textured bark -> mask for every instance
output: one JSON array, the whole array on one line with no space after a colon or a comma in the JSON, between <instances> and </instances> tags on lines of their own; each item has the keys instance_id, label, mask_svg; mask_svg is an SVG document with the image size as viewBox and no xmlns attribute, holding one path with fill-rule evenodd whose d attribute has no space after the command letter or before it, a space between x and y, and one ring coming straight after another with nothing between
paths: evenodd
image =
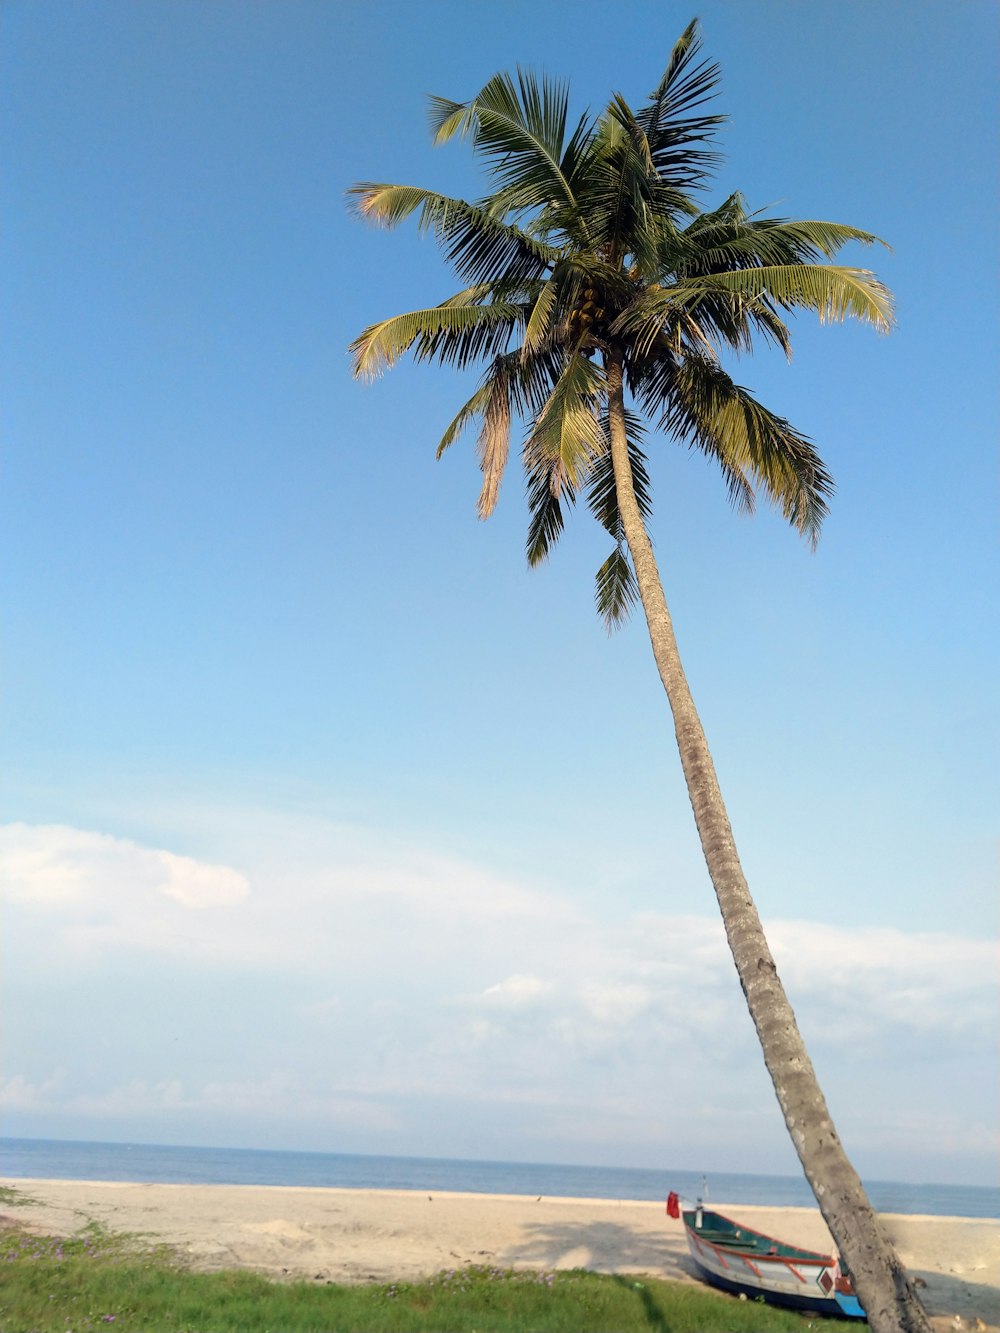
<instances>
[{"instance_id":1,"label":"textured bark","mask_svg":"<svg viewBox=\"0 0 1000 1333\"><path fill-rule=\"evenodd\" d=\"M638 585L656 663L673 715L677 743L698 832L740 981L784 1118L805 1174L875 1333L931 1333L930 1325L897 1254L885 1238L861 1182L841 1144L777 971L741 866L710 752L683 670L650 539L637 504L627 447L621 362L613 352L606 357L612 456L620 514Z\"/></svg>"}]
</instances>

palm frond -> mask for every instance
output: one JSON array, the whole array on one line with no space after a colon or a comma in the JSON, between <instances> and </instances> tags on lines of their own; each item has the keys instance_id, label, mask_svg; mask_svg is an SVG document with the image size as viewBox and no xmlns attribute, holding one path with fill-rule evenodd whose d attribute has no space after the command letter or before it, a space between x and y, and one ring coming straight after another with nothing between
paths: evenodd
<instances>
[{"instance_id":1,"label":"palm frond","mask_svg":"<svg viewBox=\"0 0 1000 1333\"><path fill-rule=\"evenodd\" d=\"M471 103L461 103L435 95L429 95L427 117L434 145L441 145L457 135L465 139L475 128L475 117Z\"/></svg>"},{"instance_id":2,"label":"palm frond","mask_svg":"<svg viewBox=\"0 0 1000 1333\"><path fill-rule=\"evenodd\" d=\"M607 446L598 411L598 401L604 382L603 372L583 356L571 356L534 422L525 445L525 456L530 470L536 465L551 470L558 464L559 473L575 491L585 482L593 461Z\"/></svg>"},{"instance_id":3,"label":"palm frond","mask_svg":"<svg viewBox=\"0 0 1000 1333\"><path fill-rule=\"evenodd\" d=\"M891 251L891 246L876 234L844 224L818 220L765 219L753 218L749 226L756 232L777 238L787 248L789 255L800 262L812 261L819 257L832 258L848 243L853 242L868 246L879 245Z\"/></svg>"},{"instance_id":4,"label":"palm frond","mask_svg":"<svg viewBox=\"0 0 1000 1333\"><path fill-rule=\"evenodd\" d=\"M842 322L850 317L873 325L879 332L888 332L893 322L892 298L886 287L868 270L844 266L792 263L735 270L682 279L669 290L668 299L678 301L691 308L696 308L701 300L718 292L752 300L767 298L783 309L799 308L815 311L822 322Z\"/></svg>"},{"instance_id":5,"label":"palm frond","mask_svg":"<svg viewBox=\"0 0 1000 1333\"><path fill-rule=\"evenodd\" d=\"M492 514L497 502L501 480L508 460L511 418L510 388L502 360L497 361L488 382L488 391L483 412L483 424L477 445L477 449L483 481L477 505L479 517L484 520Z\"/></svg>"},{"instance_id":6,"label":"palm frond","mask_svg":"<svg viewBox=\"0 0 1000 1333\"><path fill-rule=\"evenodd\" d=\"M426 227L429 223L432 209L439 214L447 209L452 200L435 192L418 187L378 182L356 182L346 191L351 212L362 220L387 229L410 217L417 210L421 210L421 226Z\"/></svg>"},{"instance_id":7,"label":"palm frond","mask_svg":"<svg viewBox=\"0 0 1000 1333\"><path fill-rule=\"evenodd\" d=\"M484 207L419 187L362 181L347 191L355 215L375 225L390 228L417 212L419 230L434 232L444 251L446 259L466 280L521 281L539 277L558 260L559 250L528 234L513 224L504 222Z\"/></svg>"},{"instance_id":8,"label":"palm frond","mask_svg":"<svg viewBox=\"0 0 1000 1333\"><path fill-rule=\"evenodd\" d=\"M780 509L784 517L815 546L835 485L812 442L783 419L762 406L748 390L736 384L714 359L689 356L673 370L669 384L661 386L661 428L701 450L719 463L728 484L731 498L736 506L752 513L757 488Z\"/></svg>"},{"instance_id":9,"label":"palm frond","mask_svg":"<svg viewBox=\"0 0 1000 1333\"><path fill-rule=\"evenodd\" d=\"M667 286L654 285L636 294L631 302L611 324L609 332L612 337L626 337L631 347L627 368L631 380L641 379L641 368L651 359L654 363L666 348L679 353L686 349L712 355L723 345L742 351L749 347L751 328L747 315L751 302L743 301L720 289L699 288L699 300L685 300L675 296L678 283Z\"/></svg>"},{"instance_id":10,"label":"palm frond","mask_svg":"<svg viewBox=\"0 0 1000 1333\"><path fill-rule=\"evenodd\" d=\"M767 340L775 344L785 355L791 361L792 347L790 330L767 299L762 298L753 302L747 302L744 308L746 317L755 330Z\"/></svg>"},{"instance_id":11,"label":"palm frond","mask_svg":"<svg viewBox=\"0 0 1000 1333\"><path fill-rule=\"evenodd\" d=\"M522 357L526 359L537 351L550 334L552 323L558 304L559 294L557 286L552 280L542 286L527 323L522 346Z\"/></svg>"},{"instance_id":12,"label":"palm frond","mask_svg":"<svg viewBox=\"0 0 1000 1333\"><path fill-rule=\"evenodd\" d=\"M609 633L625 622L639 595L628 553L619 505L611 451L607 449L594 460L587 488L587 506L615 542L615 548L597 572L595 584L595 597L597 608ZM643 523L647 523L652 514L651 485L646 463L646 456L640 445L645 433L642 421L633 411L626 409L626 440L635 496ZM610 440L610 426L605 414L604 429Z\"/></svg>"},{"instance_id":13,"label":"palm frond","mask_svg":"<svg viewBox=\"0 0 1000 1333\"><path fill-rule=\"evenodd\" d=\"M625 99L616 95L600 118L592 140L592 159L575 185L581 212L585 215L590 248L606 255L611 263L653 280L658 272L663 230L672 233L682 221L698 212L690 193L663 179L654 166L645 135Z\"/></svg>"},{"instance_id":14,"label":"palm frond","mask_svg":"<svg viewBox=\"0 0 1000 1333\"><path fill-rule=\"evenodd\" d=\"M595 579L595 601L597 609L609 634L626 622L631 610L638 600L638 588L627 549L623 543L619 542L597 572Z\"/></svg>"},{"instance_id":15,"label":"palm frond","mask_svg":"<svg viewBox=\"0 0 1000 1333\"><path fill-rule=\"evenodd\" d=\"M561 251L512 224L501 221L480 206L465 204L460 208L451 208L436 230L447 261L464 278L474 280L489 278L496 283L517 283L541 278L559 259Z\"/></svg>"},{"instance_id":16,"label":"palm frond","mask_svg":"<svg viewBox=\"0 0 1000 1333\"><path fill-rule=\"evenodd\" d=\"M549 359L542 357L526 363L519 352L512 352L495 358L485 373L481 385L449 424L438 446L437 458L478 418L482 423L476 447L484 480L477 505L479 516L484 519L489 517L495 508L508 459L512 411L529 415L545 402L552 369Z\"/></svg>"},{"instance_id":17,"label":"palm frond","mask_svg":"<svg viewBox=\"0 0 1000 1333\"><path fill-rule=\"evenodd\" d=\"M431 121L437 143L458 134L472 134L474 150L487 160L498 187L491 197L491 206L498 216L538 208L557 199L562 206L576 207L572 186L562 167L568 99L567 85L519 69L516 83L509 73L496 73L472 100L462 105L438 98L431 100ZM578 128L573 141L582 137Z\"/></svg>"},{"instance_id":18,"label":"palm frond","mask_svg":"<svg viewBox=\"0 0 1000 1333\"><path fill-rule=\"evenodd\" d=\"M488 406L490 394L490 385L488 381L481 385L467 402L461 407L447 427L436 449L436 458L440 459L446 450L458 439L474 420L483 416Z\"/></svg>"},{"instance_id":19,"label":"palm frond","mask_svg":"<svg viewBox=\"0 0 1000 1333\"><path fill-rule=\"evenodd\" d=\"M593 462L587 489L587 501L590 511L617 543L623 539L624 533L618 503L617 491L610 449L606 449ZM641 445L645 432L640 417L626 408L626 439L635 495L643 521L647 523L652 514L651 484L648 472L646 455ZM610 430L605 414L604 431L610 438Z\"/></svg>"},{"instance_id":20,"label":"palm frond","mask_svg":"<svg viewBox=\"0 0 1000 1333\"><path fill-rule=\"evenodd\" d=\"M713 96L720 77L719 66L713 62L695 63L701 44L697 21L692 21L675 44L662 79L634 119L646 138L650 155L659 176L665 183L685 191L703 184L718 159L718 153L711 149L699 146L711 140L717 127L726 121L725 115L692 114Z\"/></svg>"},{"instance_id":21,"label":"palm frond","mask_svg":"<svg viewBox=\"0 0 1000 1333\"><path fill-rule=\"evenodd\" d=\"M524 305L510 305L505 302L495 302L478 308L487 312L505 311L517 312L509 320L502 314L497 317L488 316L470 323L467 327L455 329L447 325L439 329L420 333L412 348L414 361L418 363L433 362L442 365L450 365L460 370L504 354L510 346L516 331L523 326L528 311Z\"/></svg>"},{"instance_id":22,"label":"palm frond","mask_svg":"<svg viewBox=\"0 0 1000 1333\"><path fill-rule=\"evenodd\" d=\"M853 241L867 246L886 243L873 233L838 223L767 218L748 213L741 194L733 194L713 212L699 214L684 230L675 254L677 275L704 273L755 266L812 263L831 258L845 245Z\"/></svg>"},{"instance_id":23,"label":"palm frond","mask_svg":"<svg viewBox=\"0 0 1000 1333\"><path fill-rule=\"evenodd\" d=\"M622 130L625 138L635 155L637 164L648 181L656 176L655 164L647 136L639 124L632 109L621 94L615 94L609 103L605 122L609 131L615 124Z\"/></svg>"},{"instance_id":24,"label":"palm frond","mask_svg":"<svg viewBox=\"0 0 1000 1333\"><path fill-rule=\"evenodd\" d=\"M534 567L543 562L549 555L564 527L563 503L573 506L576 494L563 475L559 459L554 462L536 457L531 459L526 455L525 461L529 518L526 553L529 566Z\"/></svg>"},{"instance_id":25,"label":"palm frond","mask_svg":"<svg viewBox=\"0 0 1000 1333\"><path fill-rule=\"evenodd\" d=\"M645 136L638 127L630 108L623 98L615 96L600 124L601 160L600 169L591 170L585 202L590 223L589 230L595 244L603 249L616 266L629 257L644 271L651 271L650 256L657 253L659 213L657 189L660 185Z\"/></svg>"},{"instance_id":26,"label":"palm frond","mask_svg":"<svg viewBox=\"0 0 1000 1333\"><path fill-rule=\"evenodd\" d=\"M660 337L677 324L681 312L698 320L701 327L737 349L750 347L748 320L755 315L780 341L783 337L779 322L766 313L775 306L785 310L804 309L815 311L822 322L841 322L850 317L872 325L880 332L888 332L893 322L892 298L887 288L868 270L821 264L790 264L765 266L683 277L668 286L646 292L612 324L612 332L630 334L639 355L648 355Z\"/></svg>"},{"instance_id":27,"label":"palm frond","mask_svg":"<svg viewBox=\"0 0 1000 1333\"><path fill-rule=\"evenodd\" d=\"M436 359L463 366L487 349L504 343L522 318L522 307L508 303L495 303L486 305L444 304L391 317L367 328L348 347L354 358L353 373L358 378L374 379L396 364L415 343L418 360Z\"/></svg>"}]
</instances>

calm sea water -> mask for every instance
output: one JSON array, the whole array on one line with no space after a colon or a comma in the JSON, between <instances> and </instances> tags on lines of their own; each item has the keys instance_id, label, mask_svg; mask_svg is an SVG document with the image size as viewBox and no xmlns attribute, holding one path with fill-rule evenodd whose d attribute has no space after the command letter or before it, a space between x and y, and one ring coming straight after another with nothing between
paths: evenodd
<instances>
[{"instance_id":1,"label":"calm sea water","mask_svg":"<svg viewBox=\"0 0 1000 1333\"><path fill-rule=\"evenodd\" d=\"M116 1180L169 1183L301 1186L448 1191L535 1196L662 1200L671 1188L692 1199L702 1193L703 1176L689 1171L474 1161L240 1149L0 1138L0 1176L60 1179ZM932 1184L918 1185L873 1180L865 1182L874 1207L882 1212L1000 1218L1000 1188ZM716 1172L708 1178L708 1201L776 1206L813 1206L814 1200L804 1178Z\"/></svg>"}]
</instances>

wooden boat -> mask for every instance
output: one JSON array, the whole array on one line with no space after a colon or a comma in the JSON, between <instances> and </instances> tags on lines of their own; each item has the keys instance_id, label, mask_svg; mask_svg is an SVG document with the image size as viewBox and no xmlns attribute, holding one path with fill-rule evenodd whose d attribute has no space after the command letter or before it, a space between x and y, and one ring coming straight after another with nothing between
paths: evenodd
<instances>
[{"instance_id":1,"label":"wooden boat","mask_svg":"<svg viewBox=\"0 0 1000 1333\"><path fill-rule=\"evenodd\" d=\"M836 1256L826 1255L782 1242L709 1209L700 1204L683 1204L673 1192L667 1199L667 1215L682 1218L689 1249L695 1265L709 1283L725 1291L769 1303L835 1317L866 1318L848 1274L841 1269Z\"/></svg>"}]
</instances>

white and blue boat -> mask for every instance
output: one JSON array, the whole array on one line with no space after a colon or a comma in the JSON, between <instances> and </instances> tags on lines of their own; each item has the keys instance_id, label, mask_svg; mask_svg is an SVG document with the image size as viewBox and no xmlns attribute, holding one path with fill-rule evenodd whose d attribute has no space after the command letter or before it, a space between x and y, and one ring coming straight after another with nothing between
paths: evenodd
<instances>
[{"instance_id":1,"label":"white and blue boat","mask_svg":"<svg viewBox=\"0 0 1000 1333\"><path fill-rule=\"evenodd\" d=\"M865 1319L850 1277L835 1255L826 1255L778 1240L699 1204L690 1205L672 1192L667 1201L667 1215L682 1219L692 1260L707 1282L723 1291L772 1304L828 1316Z\"/></svg>"}]
</instances>

